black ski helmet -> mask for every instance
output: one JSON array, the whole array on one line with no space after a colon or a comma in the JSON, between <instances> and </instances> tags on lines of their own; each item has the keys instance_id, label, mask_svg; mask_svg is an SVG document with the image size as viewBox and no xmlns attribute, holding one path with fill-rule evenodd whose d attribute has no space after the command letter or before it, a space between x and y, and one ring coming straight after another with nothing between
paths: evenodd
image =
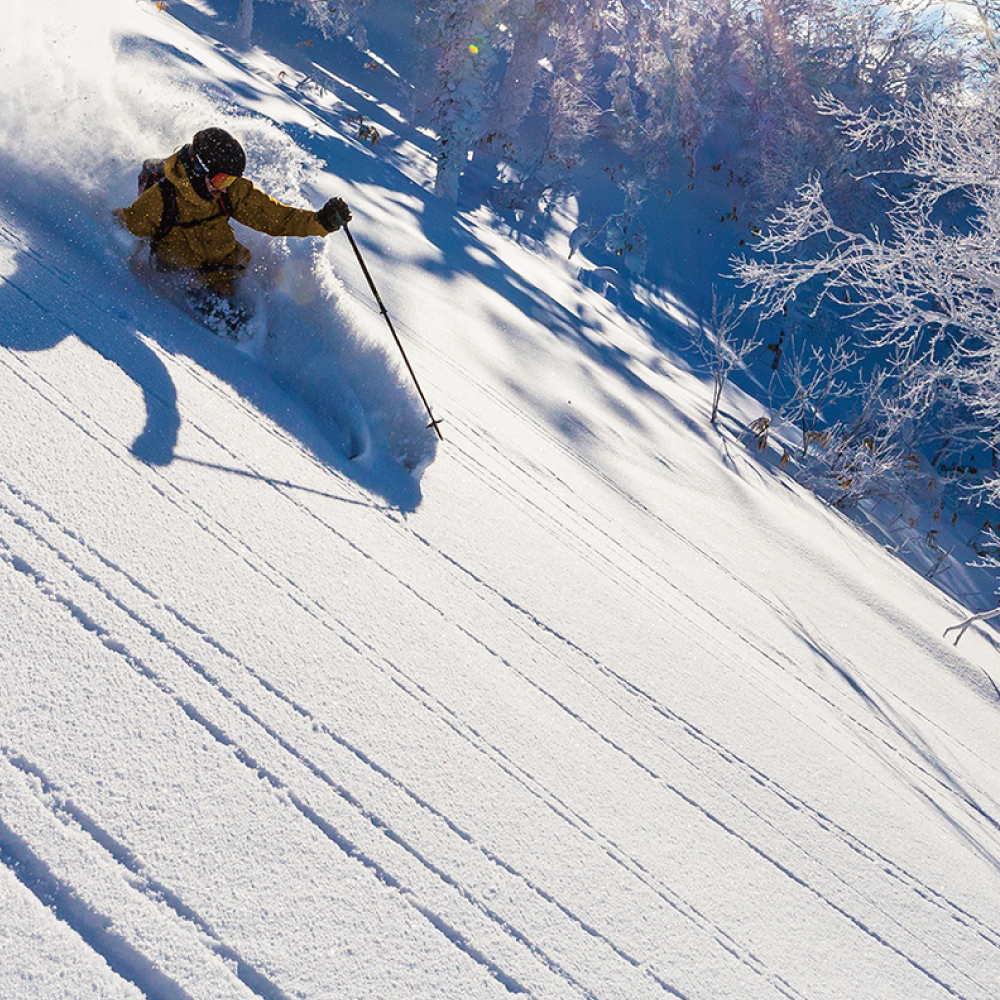
<instances>
[{"instance_id":1,"label":"black ski helmet","mask_svg":"<svg viewBox=\"0 0 1000 1000\"><path fill-rule=\"evenodd\" d=\"M231 135L223 129L214 127L199 131L193 138L191 149L196 166L203 168L206 176L210 177L220 173L241 177L246 167L246 155L240 143Z\"/></svg>"}]
</instances>

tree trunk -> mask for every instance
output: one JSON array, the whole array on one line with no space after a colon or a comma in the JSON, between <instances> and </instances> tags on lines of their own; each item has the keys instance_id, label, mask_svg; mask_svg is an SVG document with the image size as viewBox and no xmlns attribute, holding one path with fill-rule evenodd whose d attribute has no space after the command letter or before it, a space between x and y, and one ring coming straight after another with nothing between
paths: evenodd
<instances>
[{"instance_id":1,"label":"tree trunk","mask_svg":"<svg viewBox=\"0 0 1000 1000\"><path fill-rule=\"evenodd\" d=\"M254 0L241 0L238 14L235 25L235 30L238 37L244 44L249 44L253 25L254 9Z\"/></svg>"}]
</instances>

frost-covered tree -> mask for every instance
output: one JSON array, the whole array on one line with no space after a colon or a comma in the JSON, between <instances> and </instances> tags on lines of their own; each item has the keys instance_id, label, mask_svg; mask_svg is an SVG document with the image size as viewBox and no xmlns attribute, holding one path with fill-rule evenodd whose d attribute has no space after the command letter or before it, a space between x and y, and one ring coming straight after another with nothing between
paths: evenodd
<instances>
[{"instance_id":1,"label":"frost-covered tree","mask_svg":"<svg viewBox=\"0 0 1000 1000\"><path fill-rule=\"evenodd\" d=\"M693 171L698 151L722 104L720 95L728 75L725 63L734 53L731 28L732 6L728 0L683 0L675 3L627 8L617 24L617 31L609 46L617 61L609 82L617 125L615 139L635 161L641 174L659 177L676 156L682 156Z\"/></svg>"},{"instance_id":2,"label":"frost-covered tree","mask_svg":"<svg viewBox=\"0 0 1000 1000\"><path fill-rule=\"evenodd\" d=\"M556 73L553 60L556 50L555 28L565 11L563 0L512 0L507 8L500 41L505 54L505 63L484 121L485 128L480 144L484 151L495 156L509 168L503 172L496 200L502 207L531 210L537 203L546 183L541 178L545 149L552 131L545 127L528 130L523 126L546 88L546 78Z\"/></svg>"},{"instance_id":3,"label":"frost-covered tree","mask_svg":"<svg viewBox=\"0 0 1000 1000\"><path fill-rule=\"evenodd\" d=\"M504 12L504 22L499 30L501 47L506 51L505 66L496 91L486 139L489 146L500 156L507 158L515 155L521 140L519 130L534 101L537 89L555 48L550 33L553 25L560 20L564 7L562 0L511 0Z\"/></svg>"},{"instance_id":4,"label":"frost-covered tree","mask_svg":"<svg viewBox=\"0 0 1000 1000\"><path fill-rule=\"evenodd\" d=\"M428 61L422 93L417 99L418 107L438 136L438 149L435 194L453 203L457 200L459 180L469 154L483 135L485 107L501 23L499 19L505 5L502 0L417 0L417 33Z\"/></svg>"},{"instance_id":5,"label":"frost-covered tree","mask_svg":"<svg viewBox=\"0 0 1000 1000\"><path fill-rule=\"evenodd\" d=\"M912 4L887 3L882 0L754 0L743 5L743 36L740 52L747 69L743 91L747 109L738 117L745 129L737 170L751 181L750 198L768 209L782 202L810 174L824 176L830 197L837 196L833 188L857 164L848 158L833 123L816 112L815 99L828 90L852 108L909 101L930 87L950 87L961 79L965 68L960 41L939 5L931 1ZM849 185L849 196L856 200L859 189ZM868 204L860 206L861 216L871 210Z\"/></svg>"},{"instance_id":6,"label":"frost-covered tree","mask_svg":"<svg viewBox=\"0 0 1000 1000\"><path fill-rule=\"evenodd\" d=\"M880 0L675 0L659 4L604 3L594 40L589 43L602 85L592 92L603 108L598 135L624 154L614 179L622 185L624 201L637 205L654 196L680 167L694 178L707 168L700 159L702 149L712 148L713 167L740 181L742 201L758 212L772 210L812 173L824 177L831 197L843 178L844 192L857 202L858 188L850 183L849 173L861 169L856 152L849 156L833 123L817 112L814 98L829 89L853 107L909 100L929 83L946 88L960 79L965 66L960 42L930 2L904 5ZM567 16L564 22L579 32L586 19ZM608 236L611 226L593 225L591 230ZM870 214L870 203L858 205L859 218Z\"/></svg>"},{"instance_id":7,"label":"frost-covered tree","mask_svg":"<svg viewBox=\"0 0 1000 1000\"><path fill-rule=\"evenodd\" d=\"M825 178L828 196L835 196L834 182L860 165L845 157L834 127L815 110L813 98L826 88L854 109L868 103L904 101L928 85L949 85L962 73L961 55L927 0L903 4L880 0L669 0L637 4L630 0L398 0L411 15L424 60L423 71L408 78L417 115L438 137L436 193L453 202L470 156L495 157L497 177L493 202L532 215L573 186L577 175L608 167L621 190L621 202L590 227L619 251L645 245L641 207L660 197L670 171L700 172L702 150L711 147L714 168L725 158L726 175L739 177L743 201L768 210L781 202L812 172ZM365 0L287 0L287 7L328 36L348 34L364 45ZM237 29L247 39L253 27L254 0L241 0ZM641 264L642 254L628 251L633 265Z\"/></svg>"},{"instance_id":8,"label":"frost-covered tree","mask_svg":"<svg viewBox=\"0 0 1000 1000\"><path fill-rule=\"evenodd\" d=\"M1000 417L1000 135L1000 94L995 87L979 92L967 89L940 92L921 101L853 111L828 94L819 109L839 123L853 147L899 152L898 176L906 177L907 185L881 190L887 208L883 228L855 229L838 223L817 178L802 186L797 199L776 213L758 246L759 256L739 260L735 269L765 319L789 308L796 296L811 295L813 314L825 309L851 326L866 349L867 376L879 380L880 390L867 434L872 440L909 449L932 448L939 462L973 445L990 449Z\"/></svg>"},{"instance_id":9,"label":"frost-covered tree","mask_svg":"<svg viewBox=\"0 0 1000 1000\"><path fill-rule=\"evenodd\" d=\"M254 12L254 0L240 0L240 5L235 25L236 34L245 45L249 43L253 32Z\"/></svg>"},{"instance_id":10,"label":"frost-covered tree","mask_svg":"<svg viewBox=\"0 0 1000 1000\"><path fill-rule=\"evenodd\" d=\"M517 168L516 182L507 188L516 190L516 197L506 204L531 210L542 205L553 193L563 188L579 160L584 143L594 131L602 109L595 99L597 83L593 73L593 64L600 50L600 33L598 23L603 3L592 0L563 0L563 19L550 20L546 32L547 54L538 60L539 73L533 89L532 100L521 115L521 124L533 110L539 123L528 136L522 128L512 140L513 162ZM509 128L514 118L507 109L502 114ZM501 110L504 95L500 92L497 107Z\"/></svg>"},{"instance_id":11,"label":"frost-covered tree","mask_svg":"<svg viewBox=\"0 0 1000 1000\"><path fill-rule=\"evenodd\" d=\"M417 0L418 33L429 67L418 87L417 107L439 136L437 193L454 201L459 176L471 151L480 149L510 167L502 180L502 205L534 210L574 164L602 109L594 97L599 85L592 68L602 52L603 20L608 8L619 8L619 0Z\"/></svg>"}]
</instances>

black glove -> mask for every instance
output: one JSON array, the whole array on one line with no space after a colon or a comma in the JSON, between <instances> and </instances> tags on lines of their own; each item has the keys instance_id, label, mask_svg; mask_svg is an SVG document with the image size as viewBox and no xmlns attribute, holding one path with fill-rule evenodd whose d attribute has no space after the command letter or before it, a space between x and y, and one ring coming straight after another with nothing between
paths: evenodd
<instances>
[{"instance_id":1,"label":"black glove","mask_svg":"<svg viewBox=\"0 0 1000 1000\"><path fill-rule=\"evenodd\" d=\"M318 221L330 232L334 232L352 220L352 215L346 202L340 198L332 198L316 213Z\"/></svg>"}]
</instances>

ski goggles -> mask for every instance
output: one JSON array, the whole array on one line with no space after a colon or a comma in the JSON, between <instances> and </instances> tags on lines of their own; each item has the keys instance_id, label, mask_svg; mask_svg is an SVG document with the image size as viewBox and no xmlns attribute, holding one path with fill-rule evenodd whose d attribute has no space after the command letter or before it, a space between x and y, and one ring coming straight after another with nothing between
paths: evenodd
<instances>
[{"instance_id":1,"label":"ski goggles","mask_svg":"<svg viewBox=\"0 0 1000 1000\"><path fill-rule=\"evenodd\" d=\"M200 172L203 177L207 178L215 188L224 190L231 186L236 179L236 176L221 172L217 173L213 175L209 175L209 169L199 155L195 154L193 158L193 162Z\"/></svg>"}]
</instances>

